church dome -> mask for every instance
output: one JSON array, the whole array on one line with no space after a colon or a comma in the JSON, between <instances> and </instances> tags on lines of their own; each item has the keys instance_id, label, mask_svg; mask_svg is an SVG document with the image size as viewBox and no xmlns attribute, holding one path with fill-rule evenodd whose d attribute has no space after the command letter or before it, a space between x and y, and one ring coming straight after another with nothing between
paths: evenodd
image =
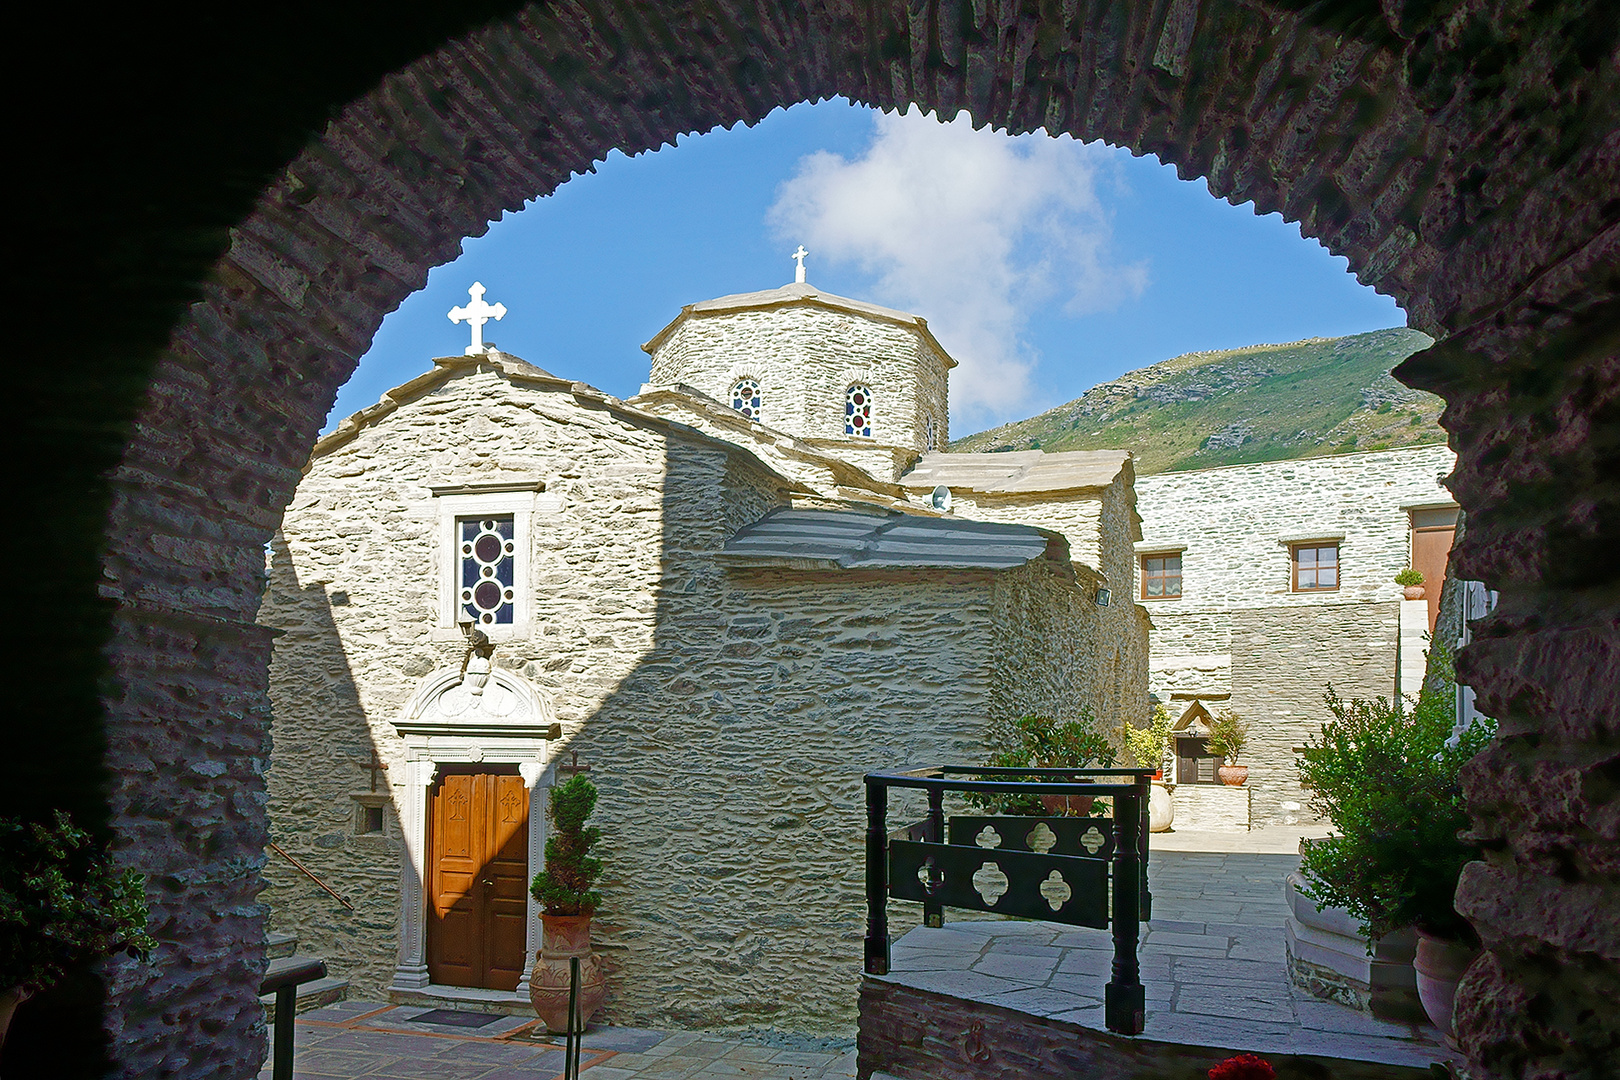
<instances>
[{"instance_id":1,"label":"church dome","mask_svg":"<svg viewBox=\"0 0 1620 1080\"><path fill-rule=\"evenodd\" d=\"M947 373L956 364L930 332L923 317L823 292L803 282L764 291L731 295L682 307L681 313L642 348L652 356L650 383L654 385L684 384L731 406L750 419L818 444L856 448L875 444L924 452L943 448L947 437Z\"/></svg>"}]
</instances>

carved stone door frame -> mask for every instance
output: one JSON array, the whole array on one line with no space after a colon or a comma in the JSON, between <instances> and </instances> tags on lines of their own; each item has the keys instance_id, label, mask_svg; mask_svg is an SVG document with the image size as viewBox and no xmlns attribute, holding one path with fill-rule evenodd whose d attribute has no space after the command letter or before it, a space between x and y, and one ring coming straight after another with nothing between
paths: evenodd
<instances>
[{"instance_id":1,"label":"carved stone door frame","mask_svg":"<svg viewBox=\"0 0 1620 1080\"><path fill-rule=\"evenodd\" d=\"M405 794L401 808L402 849L400 942L391 990L420 992L431 988L426 956L427 894L426 890L428 795L442 764L516 765L529 794L528 871L530 878L543 867L546 832L546 792L555 779L549 743L560 735L550 697L521 677L498 667L486 672L470 671L464 679L459 666L437 670L423 679L403 715L392 723L405 742ZM527 904L526 951L531 958L540 947L539 905L530 897ZM513 999L527 1002L529 977L526 969ZM497 996L501 991L480 991Z\"/></svg>"}]
</instances>

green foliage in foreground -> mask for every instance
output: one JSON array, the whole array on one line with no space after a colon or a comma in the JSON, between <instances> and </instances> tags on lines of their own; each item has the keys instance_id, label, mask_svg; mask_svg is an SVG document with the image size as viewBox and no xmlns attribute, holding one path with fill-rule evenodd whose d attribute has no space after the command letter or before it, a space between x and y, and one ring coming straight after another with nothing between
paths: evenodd
<instances>
[{"instance_id":1,"label":"green foliage in foreground","mask_svg":"<svg viewBox=\"0 0 1620 1080\"><path fill-rule=\"evenodd\" d=\"M1331 821L1338 835L1310 842L1301 860L1307 895L1321 907L1340 906L1357 918L1370 939L1411 926L1438 937L1477 942L1472 928L1451 904L1463 865L1480 857L1479 846L1458 837L1469 825L1460 780L1461 767L1481 750L1494 734L1494 721L1476 723L1448 746L1454 722L1455 692L1448 655L1434 645L1429 677L1414 709L1384 699L1343 701L1329 688L1324 700L1333 717L1300 756L1300 778L1313 791L1312 806Z\"/></svg>"},{"instance_id":2,"label":"green foliage in foreground","mask_svg":"<svg viewBox=\"0 0 1620 1080\"><path fill-rule=\"evenodd\" d=\"M535 875L530 892L549 915L590 915L599 907L602 897L592 889L603 870L602 861L590 854L600 840L600 828L584 825L594 810L598 797L597 787L584 777L577 775L551 790L548 814L554 827L545 845L546 868Z\"/></svg>"},{"instance_id":3,"label":"green foliage in foreground","mask_svg":"<svg viewBox=\"0 0 1620 1080\"><path fill-rule=\"evenodd\" d=\"M993 754L986 764L999 768L1025 768L1048 767L1062 768L1113 767L1117 751L1089 711L1082 710L1080 719L1062 721L1034 714L1021 717L1012 724L1013 745ZM1036 795L970 795L965 796L968 802L994 813L1040 816L1049 814ZM1068 777L1054 776L1053 780L1064 780Z\"/></svg>"},{"instance_id":4,"label":"green foliage in foreground","mask_svg":"<svg viewBox=\"0 0 1620 1080\"><path fill-rule=\"evenodd\" d=\"M106 853L64 813L58 810L51 825L0 818L0 991L18 987L29 993L53 986L71 965L126 949L144 961L157 944L147 932L148 913L142 876L134 871L116 871Z\"/></svg>"}]
</instances>

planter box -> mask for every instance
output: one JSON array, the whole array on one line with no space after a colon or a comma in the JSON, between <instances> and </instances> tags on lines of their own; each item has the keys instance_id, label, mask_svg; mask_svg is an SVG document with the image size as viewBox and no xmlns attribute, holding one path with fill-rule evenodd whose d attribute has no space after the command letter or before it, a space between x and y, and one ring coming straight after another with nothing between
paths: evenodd
<instances>
[{"instance_id":1,"label":"planter box","mask_svg":"<svg viewBox=\"0 0 1620 1080\"><path fill-rule=\"evenodd\" d=\"M1345 910L1331 907L1319 912L1301 890L1305 880L1296 872L1286 878L1286 894L1291 913L1284 927L1289 977L1294 986L1314 996L1343 1004L1382 1019L1403 1021L1422 1020L1424 1015L1416 993L1415 973L1412 964L1416 943L1415 933L1408 930L1377 940L1371 954L1355 920Z\"/></svg>"}]
</instances>

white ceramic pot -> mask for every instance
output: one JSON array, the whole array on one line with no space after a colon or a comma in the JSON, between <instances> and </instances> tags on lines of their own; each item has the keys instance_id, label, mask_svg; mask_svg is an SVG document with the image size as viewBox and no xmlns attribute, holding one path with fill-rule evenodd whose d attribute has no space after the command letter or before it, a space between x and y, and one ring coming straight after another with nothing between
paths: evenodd
<instances>
[{"instance_id":1,"label":"white ceramic pot","mask_svg":"<svg viewBox=\"0 0 1620 1080\"><path fill-rule=\"evenodd\" d=\"M1453 1014L1455 997L1460 980L1480 950L1454 941L1433 937L1419 930L1416 950L1413 962L1419 999L1430 1021L1448 1042L1453 1045Z\"/></svg>"},{"instance_id":2,"label":"white ceramic pot","mask_svg":"<svg viewBox=\"0 0 1620 1080\"><path fill-rule=\"evenodd\" d=\"M1149 824L1150 832L1165 832L1170 830L1174 821L1174 807L1170 791L1162 781L1154 781L1151 786L1149 810Z\"/></svg>"}]
</instances>

